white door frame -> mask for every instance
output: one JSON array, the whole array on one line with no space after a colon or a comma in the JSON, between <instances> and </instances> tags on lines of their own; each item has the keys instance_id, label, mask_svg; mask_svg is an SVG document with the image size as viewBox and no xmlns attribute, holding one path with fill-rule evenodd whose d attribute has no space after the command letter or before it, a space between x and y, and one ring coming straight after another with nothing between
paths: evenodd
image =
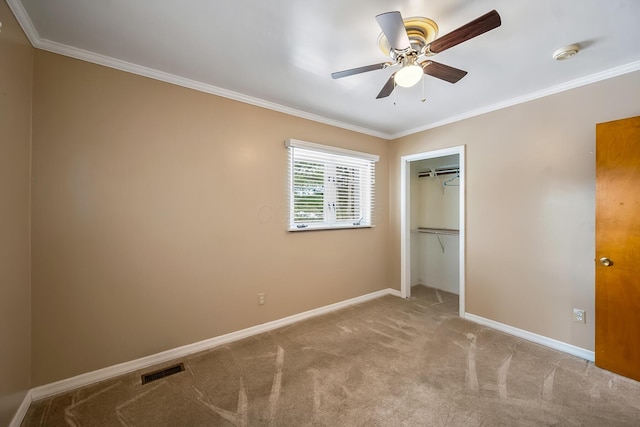
<instances>
[{"instance_id":1,"label":"white door frame","mask_svg":"<svg viewBox=\"0 0 640 427\"><path fill-rule=\"evenodd\" d=\"M465 311L465 145L404 156L401 157L401 199L400 203L401 211L401 294L402 298L411 298L411 276L410 253L411 249L410 240L410 181L410 162L452 155L459 155L460 167L459 217L460 240L459 245L459 315L464 319Z\"/></svg>"}]
</instances>

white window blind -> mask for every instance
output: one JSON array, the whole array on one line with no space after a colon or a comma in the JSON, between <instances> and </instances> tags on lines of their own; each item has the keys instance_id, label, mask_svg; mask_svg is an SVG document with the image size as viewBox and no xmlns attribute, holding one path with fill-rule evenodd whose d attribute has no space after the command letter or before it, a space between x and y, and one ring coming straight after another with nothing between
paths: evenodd
<instances>
[{"instance_id":1,"label":"white window blind","mask_svg":"<svg viewBox=\"0 0 640 427\"><path fill-rule=\"evenodd\" d=\"M289 231L343 228L371 227L374 203L375 165L379 156L291 139L285 142L289 152Z\"/></svg>"}]
</instances>

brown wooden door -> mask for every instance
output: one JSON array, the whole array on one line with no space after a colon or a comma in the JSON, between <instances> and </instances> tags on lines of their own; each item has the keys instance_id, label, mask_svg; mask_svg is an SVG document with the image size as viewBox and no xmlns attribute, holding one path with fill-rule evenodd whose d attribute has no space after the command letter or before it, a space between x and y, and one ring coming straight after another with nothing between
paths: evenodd
<instances>
[{"instance_id":1,"label":"brown wooden door","mask_svg":"<svg viewBox=\"0 0 640 427\"><path fill-rule=\"evenodd\" d=\"M596 275L595 362L597 366L640 381L640 116L596 125ZM606 259L610 259L611 265L606 266Z\"/></svg>"}]
</instances>

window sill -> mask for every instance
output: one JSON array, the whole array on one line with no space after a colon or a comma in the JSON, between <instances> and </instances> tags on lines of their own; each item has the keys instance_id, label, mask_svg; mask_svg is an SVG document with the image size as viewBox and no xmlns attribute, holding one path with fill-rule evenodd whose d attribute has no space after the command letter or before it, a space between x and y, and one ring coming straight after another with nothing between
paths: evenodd
<instances>
[{"instance_id":1,"label":"window sill","mask_svg":"<svg viewBox=\"0 0 640 427\"><path fill-rule=\"evenodd\" d=\"M288 231L291 232L302 232L311 231L330 230L353 229L370 228L374 228L374 225L346 225L324 226L315 226L309 225L308 227L302 228L289 228Z\"/></svg>"}]
</instances>

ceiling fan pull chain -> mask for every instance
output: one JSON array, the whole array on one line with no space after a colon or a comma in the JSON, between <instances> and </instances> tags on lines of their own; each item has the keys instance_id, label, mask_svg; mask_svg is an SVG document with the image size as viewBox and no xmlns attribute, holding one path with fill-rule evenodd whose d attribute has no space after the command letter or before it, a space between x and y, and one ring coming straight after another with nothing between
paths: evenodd
<instances>
[{"instance_id":1,"label":"ceiling fan pull chain","mask_svg":"<svg viewBox=\"0 0 640 427\"><path fill-rule=\"evenodd\" d=\"M393 97L394 95L393 101L393 105L396 106L397 94L397 90L395 90L397 86L395 82L395 79L394 82L394 86Z\"/></svg>"},{"instance_id":2,"label":"ceiling fan pull chain","mask_svg":"<svg viewBox=\"0 0 640 427\"><path fill-rule=\"evenodd\" d=\"M425 103L424 102L426 101L425 92L425 87L424 76L422 76L422 97L421 102Z\"/></svg>"}]
</instances>

